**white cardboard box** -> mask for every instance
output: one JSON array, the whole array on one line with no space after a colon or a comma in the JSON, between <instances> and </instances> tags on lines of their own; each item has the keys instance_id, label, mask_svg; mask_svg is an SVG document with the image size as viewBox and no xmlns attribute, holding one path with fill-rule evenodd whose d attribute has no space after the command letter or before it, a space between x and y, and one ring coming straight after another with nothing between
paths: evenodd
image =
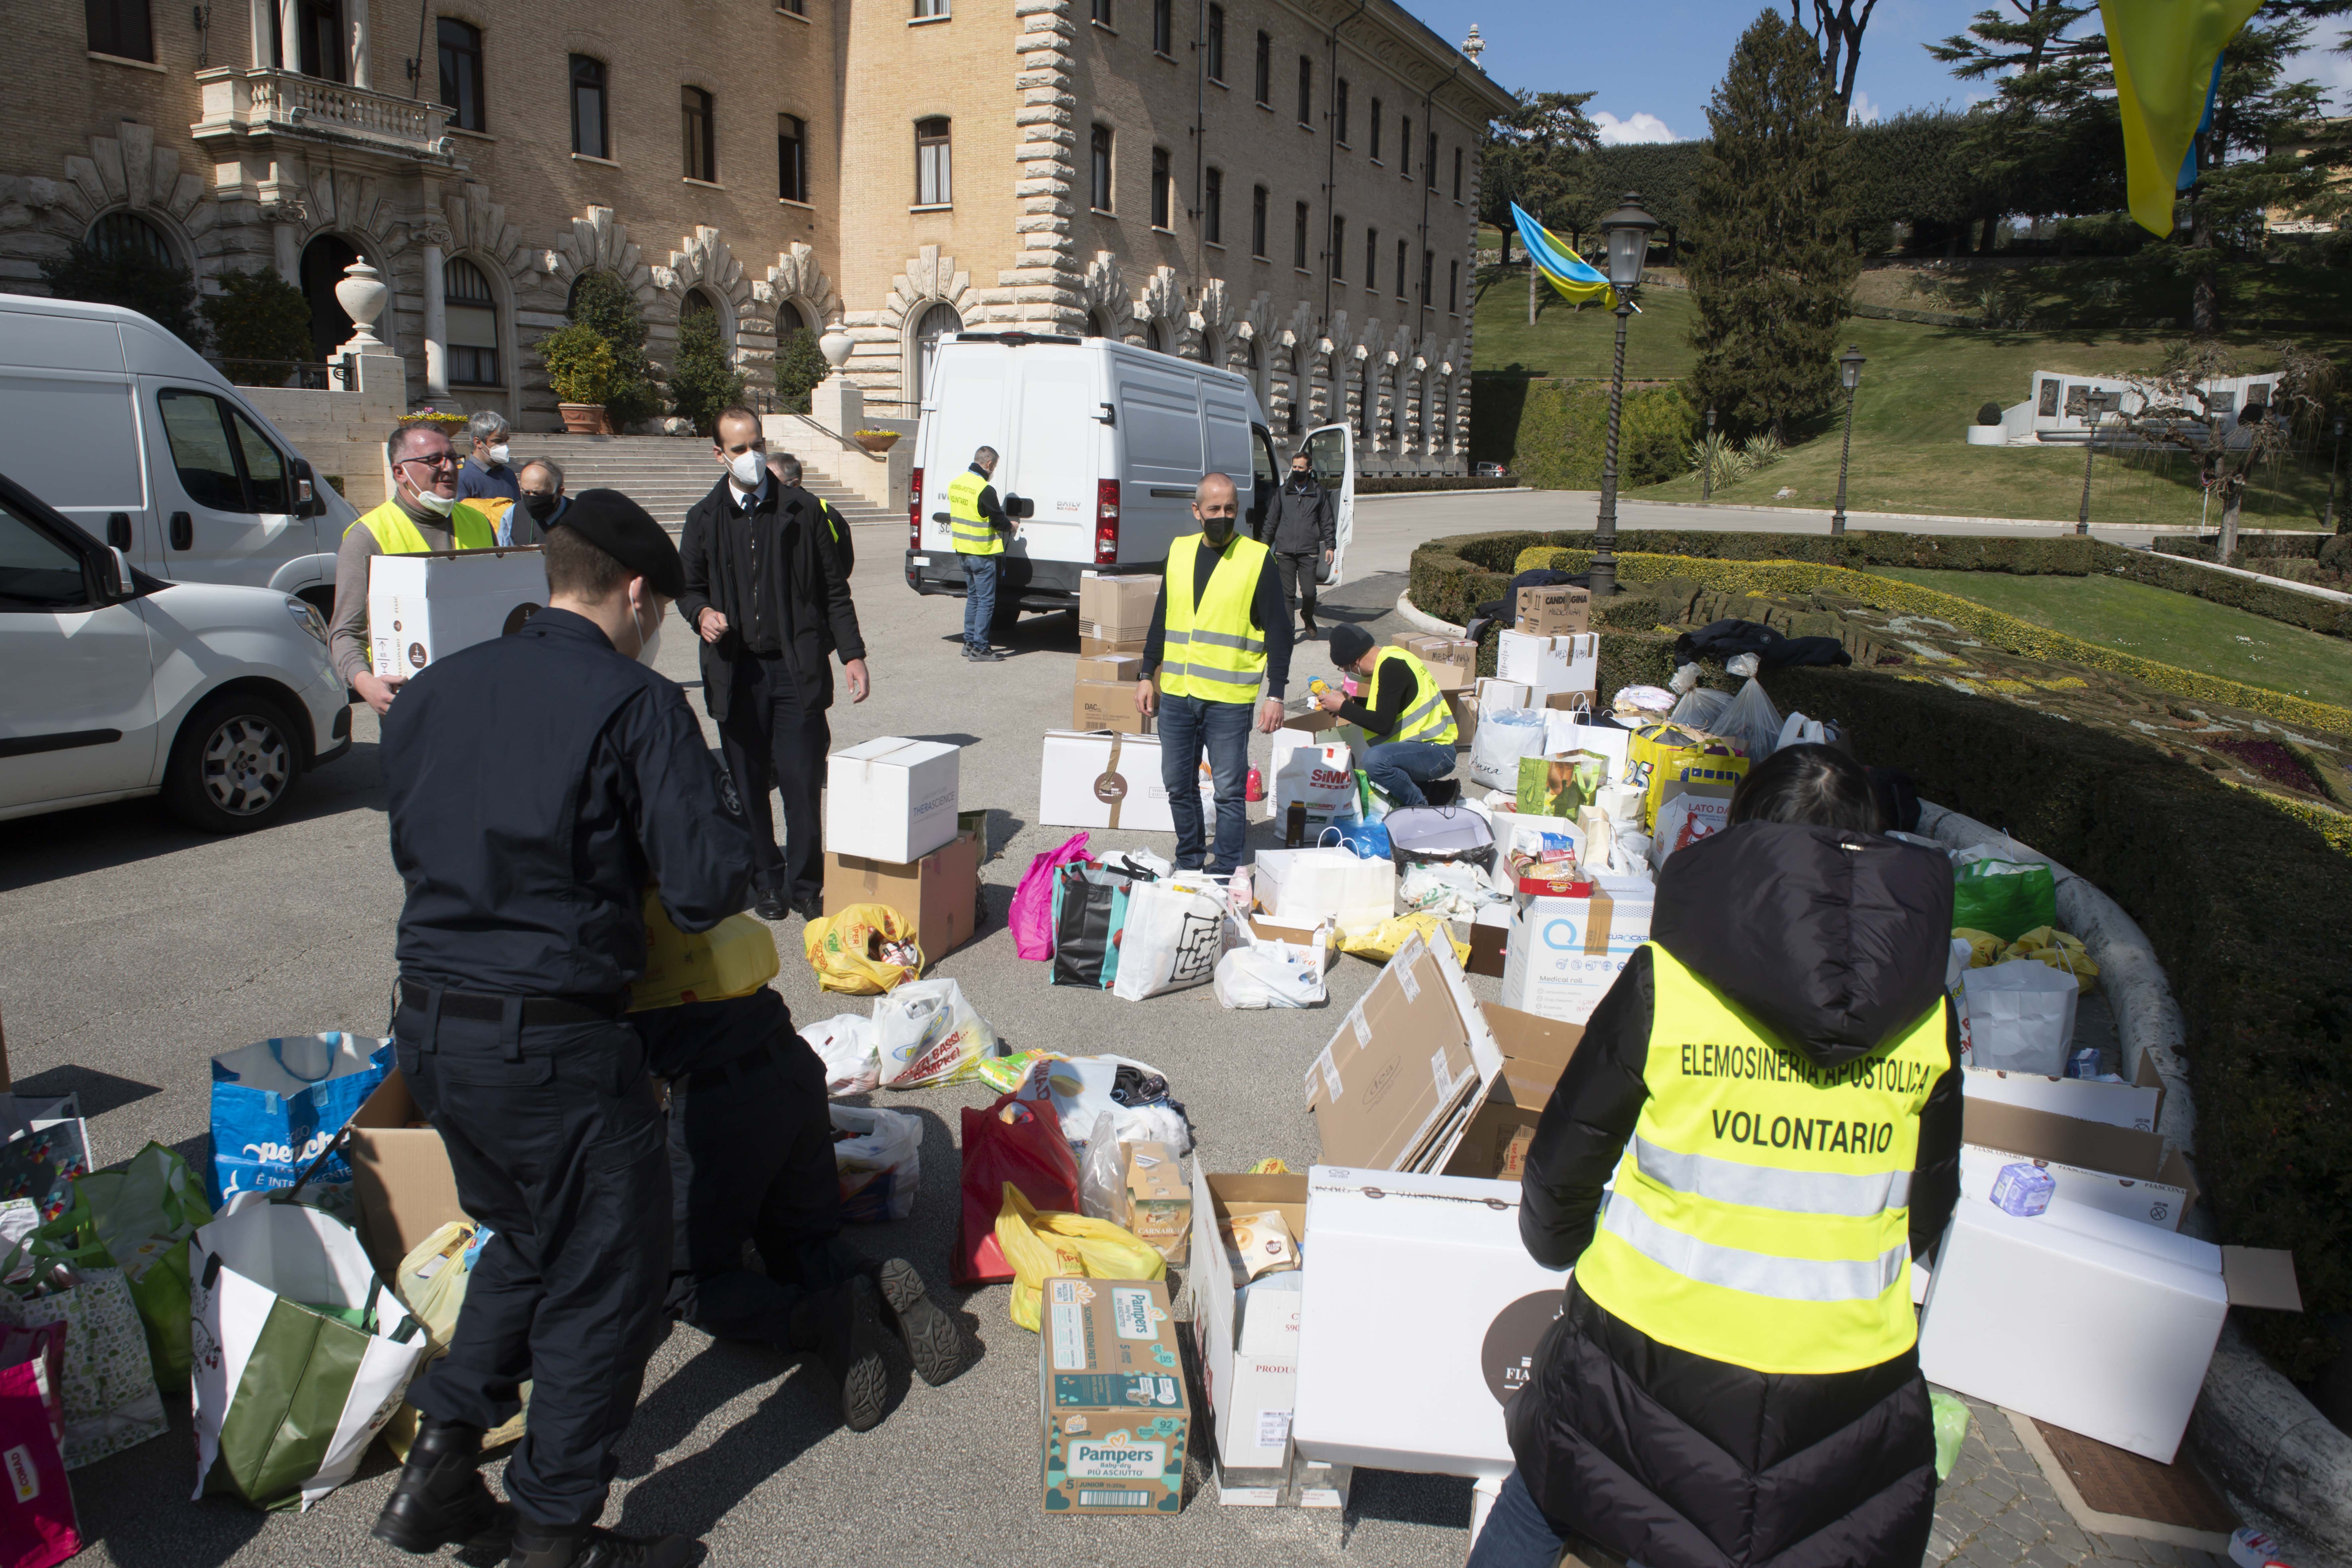
<instances>
[{"instance_id":1,"label":"white cardboard box","mask_svg":"<svg viewBox=\"0 0 2352 1568\"><path fill-rule=\"evenodd\" d=\"M1535 699L1533 689L1524 681L1508 681L1497 677L1481 677L1476 680L1474 690L1477 709L1482 716L1500 710L1524 710L1531 706Z\"/></svg>"},{"instance_id":2,"label":"white cardboard box","mask_svg":"<svg viewBox=\"0 0 2352 1568\"><path fill-rule=\"evenodd\" d=\"M537 546L509 549L377 555L370 559L368 609L372 672L381 679L404 679L415 675L431 661L519 628L547 602L546 573Z\"/></svg>"},{"instance_id":3,"label":"white cardboard box","mask_svg":"<svg viewBox=\"0 0 2352 1568\"><path fill-rule=\"evenodd\" d=\"M1964 1068L1964 1090L1969 1097L2013 1104L2113 1126L2152 1131L2158 1130L2165 1089L2151 1057L2143 1053L2137 1082L2119 1083L1971 1068Z\"/></svg>"},{"instance_id":4,"label":"white cardboard box","mask_svg":"<svg viewBox=\"0 0 2352 1568\"><path fill-rule=\"evenodd\" d=\"M956 837L960 777L960 748L951 744L883 736L834 753L828 759L828 795L823 844L826 851L901 864L911 864Z\"/></svg>"},{"instance_id":5,"label":"white cardboard box","mask_svg":"<svg viewBox=\"0 0 2352 1568\"><path fill-rule=\"evenodd\" d=\"M1039 824L1047 826L1173 832L1169 793L1162 781L1159 737L1056 731L1046 732L1043 750Z\"/></svg>"},{"instance_id":6,"label":"white cardboard box","mask_svg":"<svg viewBox=\"0 0 2352 1568\"><path fill-rule=\"evenodd\" d=\"M2022 1160L2046 1170L2055 1182L2054 1198L2169 1230L2177 1230L2199 1194L2194 1173L2178 1149L2168 1149L2158 1134L1974 1096L1965 1097L1961 1175L1963 1193L1986 1197L2001 1165Z\"/></svg>"},{"instance_id":7,"label":"white cardboard box","mask_svg":"<svg viewBox=\"0 0 2352 1568\"><path fill-rule=\"evenodd\" d=\"M1531 898L1517 915L1508 939L1500 1002L1506 1006L1565 1022L1584 1025L1637 949L1648 940L1655 885L1627 877L1597 877L1594 899Z\"/></svg>"},{"instance_id":8,"label":"white cardboard box","mask_svg":"<svg viewBox=\"0 0 2352 1568\"><path fill-rule=\"evenodd\" d=\"M1302 1294L1259 1289L1244 1300L1221 1234L1222 1218L1232 1212L1279 1207L1304 1245L1307 1178L1300 1176L1210 1175L1196 1156L1192 1182L1192 1226L1189 1270L1196 1308L1193 1328L1216 1440L1218 1500L1226 1505L1277 1506L1289 1479ZM1301 1245L1302 1271L1308 1247Z\"/></svg>"},{"instance_id":9,"label":"white cardboard box","mask_svg":"<svg viewBox=\"0 0 2352 1568\"><path fill-rule=\"evenodd\" d=\"M2300 1309L2287 1254L2221 1247L2057 1198L2038 1215L2018 1218L1965 1192L1939 1250L1923 1306L1918 1347L1920 1370L1931 1383L2010 1408L2167 1464L2172 1461L2231 1304Z\"/></svg>"},{"instance_id":10,"label":"white cardboard box","mask_svg":"<svg viewBox=\"0 0 2352 1568\"><path fill-rule=\"evenodd\" d=\"M1528 1257L1518 1235L1520 1185L1499 1181L1316 1166L1310 1171L1307 1215L1313 1260L1304 1290L1294 1441L1302 1458L1410 1472L1500 1478L1515 1465L1505 1429L1504 1404L1528 1378L1538 1342L1561 1309L1567 1274L1543 1269Z\"/></svg>"},{"instance_id":11,"label":"white cardboard box","mask_svg":"<svg viewBox=\"0 0 2352 1568\"><path fill-rule=\"evenodd\" d=\"M1531 700L1538 704L1553 693L1596 692L1598 682L1598 635L1591 633L1544 637L1506 629L1498 633L1497 675L1501 680L1523 683L1531 688Z\"/></svg>"},{"instance_id":12,"label":"white cardboard box","mask_svg":"<svg viewBox=\"0 0 2352 1568\"><path fill-rule=\"evenodd\" d=\"M1337 842L1317 848L1258 850L1254 862L1253 889L1262 910L1290 926L1310 926L1328 919L1344 931L1379 923L1394 913L1397 873L1393 861L1362 858Z\"/></svg>"}]
</instances>

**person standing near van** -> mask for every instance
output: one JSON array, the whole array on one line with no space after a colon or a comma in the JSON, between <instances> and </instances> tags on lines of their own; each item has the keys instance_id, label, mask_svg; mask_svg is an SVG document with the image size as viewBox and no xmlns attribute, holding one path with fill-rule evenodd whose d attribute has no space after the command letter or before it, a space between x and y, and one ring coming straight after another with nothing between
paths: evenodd
<instances>
[{"instance_id":1,"label":"person standing near van","mask_svg":"<svg viewBox=\"0 0 2352 1568\"><path fill-rule=\"evenodd\" d=\"M1313 473L1304 448L1293 455L1289 476L1276 497L1269 544L1275 553L1283 590L1290 611L1302 616L1301 637L1310 640L1318 635L1315 621L1316 594L1320 571L1331 562L1337 542L1336 504L1330 494Z\"/></svg>"},{"instance_id":2,"label":"person standing near van","mask_svg":"<svg viewBox=\"0 0 2352 1568\"><path fill-rule=\"evenodd\" d=\"M969 468L948 485L947 499L954 549L961 559L967 583L963 657L971 661L998 662L1004 654L990 645L990 631L995 610L1000 565L1007 536L1013 525L991 481L1000 458L994 447L978 447Z\"/></svg>"},{"instance_id":3,"label":"person standing near van","mask_svg":"<svg viewBox=\"0 0 2352 1568\"><path fill-rule=\"evenodd\" d=\"M494 547L498 543L496 525L479 510L458 501L457 458L446 436L429 423L398 426L386 441L386 455L395 487L393 495L348 527L338 551L333 613L330 629L330 654L337 672L379 716L385 712L404 677L380 678L373 673L367 623L370 559L380 553L415 553Z\"/></svg>"},{"instance_id":4,"label":"person standing near van","mask_svg":"<svg viewBox=\"0 0 2352 1568\"><path fill-rule=\"evenodd\" d=\"M516 473L509 466L509 422L498 411L484 409L470 416L467 427L472 454L459 475L458 496L460 500L502 500L509 506L519 504L522 496ZM495 518L504 508L483 507L485 513Z\"/></svg>"},{"instance_id":5,"label":"person standing near van","mask_svg":"<svg viewBox=\"0 0 2352 1568\"><path fill-rule=\"evenodd\" d=\"M1228 875L1239 866L1244 848L1248 740L1254 706L1257 730L1269 734L1280 727L1291 647L1288 611L1265 545L1237 532L1239 505L1234 482L1221 471L1202 478L1192 508L1202 531L1172 541L1141 664L1136 700L1142 714L1157 714L1163 778L1178 839L1176 865L1186 871L1203 868L1204 836L1197 774L1205 750L1212 774L1217 828L1207 868L1213 874Z\"/></svg>"}]
</instances>

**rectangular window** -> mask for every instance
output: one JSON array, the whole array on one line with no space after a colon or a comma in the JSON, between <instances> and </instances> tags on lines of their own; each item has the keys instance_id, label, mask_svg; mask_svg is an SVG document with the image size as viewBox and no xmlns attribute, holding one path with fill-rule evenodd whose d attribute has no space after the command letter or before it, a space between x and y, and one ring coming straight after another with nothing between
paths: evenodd
<instances>
[{"instance_id":1,"label":"rectangular window","mask_svg":"<svg viewBox=\"0 0 2352 1568\"><path fill-rule=\"evenodd\" d=\"M1369 158L1377 163L1381 157L1382 105L1381 99L1375 98L1370 100L1369 118Z\"/></svg>"},{"instance_id":2,"label":"rectangular window","mask_svg":"<svg viewBox=\"0 0 2352 1568\"><path fill-rule=\"evenodd\" d=\"M481 34L478 28L452 17L437 18L440 102L453 110L448 124L454 128L478 132L485 131L483 100Z\"/></svg>"},{"instance_id":3,"label":"rectangular window","mask_svg":"<svg viewBox=\"0 0 2352 1568\"><path fill-rule=\"evenodd\" d=\"M919 19L947 17L951 15L950 0L914 0L913 14Z\"/></svg>"},{"instance_id":4,"label":"rectangular window","mask_svg":"<svg viewBox=\"0 0 2352 1568\"><path fill-rule=\"evenodd\" d=\"M1252 255L1259 260L1266 260L1268 249L1268 191L1262 185L1254 188L1252 220Z\"/></svg>"},{"instance_id":5,"label":"rectangular window","mask_svg":"<svg viewBox=\"0 0 2352 1568\"><path fill-rule=\"evenodd\" d=\"M1410 175L1410 160L1412 148L1412 121L1411 116L1400 116L1399 152L1400 174Z\"/></svg>"},{"instance_id":6,"label":"rectangular window","mask_svg":"<svg viewBox=\"0 0 2352 1568\"><path fill-rule=\"evenodd\" d=\"M1335 83L1335 96L1334 113L1336 124L1336 139L1340 145L1349 145L1349 83L1344 79L1338 79Z\"/></svg>"},{"instance_id":7,"label":"rectangular window","mask_svg":"<svg viewBox=\"0 0 2352 1568\"><path fill-rule=\"evenodd\" d=\"M1453 163L1452 199L1458 204L1463 200L1464 176L1464 150L1458 146L1454 152Z\"/></svg>"},{"instance_id":8,"label":"rectangular window","mask_svg":"<svg viewBox=\"0 0 2352 1568\"><path fill-rule=\"evenodd\" d=\"M1394 274L1396 299L1402 302L1407 299L1408 241L1400 238L1396 245L1396 258Z\"/></svg>"},{"instance_id":9,"label":"rectangular window","mask_svg":"<svg viewBox=\"0 0 2352 1568\"><path fill-rule=\"evenodd\" d=\"M213 395L183 389L170 389L158 393L159 411L184 493L194 502L211 510L247 514L292 511L289 472L281 455L248 419Z\"/></svg>"},{"instance_id":10,"label":"rectangular window","mask_svg":"<svg viewBox=\"0 0 2352 1568\"><path fill-rule=\"evenodd\" d=\"M1345 219L1335 215L1332 220L1331 242L1328 259L1330 275L1335 281L1344 280L1344 246L1346 236Z\"/></svg>"},{"instance_id":11,"label":"rectangular window","mask_svg":"<svg viewBox=\"0 0 2352 1568\"><path fill-rule=\"evenodd\" d=\"M1365 280L1368 289L1377 291L1378 282L1377 277L1379 232L1376 228L1368 228L1366 232L1365 247Z\"/></svg>"},{"instance_id":12,"label":"rectangular window","mask_svg":"<svg viewBox=\"0 0 2352 1568\"><path fill-rule=\"evenodd\" d=\"M778 8L796 16L806 16L805 0L777 0Z\"/></svg>"},{"instance_id":13,"label":"rectangular window","mask_svg":"<svg viewBox=\"0 0 2352 1568\"><path fill-rule=\"evenodd\" d=\"M1156 53L1172 56L1172 0L1153 0L1152 25L1153 47Z\"/></svg>"},{"instance_id":14,"label":"rectangular window","mask_svg":"<svg viewBox=\"0 0 2352 1568\"><path fill-rule=\"evenodd\" d=\"M1113 0L1092 0L1090 14L1092 20L1107 28L1114 27Z\"/></svg>"},{"instance_id":15,"label":"rectangular window","mask_svg":"<svg viewBox=\"0 0 2352 1568\"><path fill-rule=\"evenodd\" d=\"M1447 299L1447 307L1450 314L1458 314L1459 260L1451 260L1449 264L1449 280Z\"/></svg>"},{"instance_id":16,"label":"rectangular window","mask_svg":"<svg viewBox=\"0 0 2352 1568\"><path fill-rule=\"evenodd\" d=\"M446 335L450 380L456 384L500 385L497 303L483 272L465 258L455 258L444 264Z\"/></svg>"},{"instance_id":17,"label":"rectangular window","mask_svg":"<svg viewBox=\"0 0 2352 1568\"><path fill-rule=\"evenodd\" d=\"M1212 4L1207 10L1206 71L1210 79L1220 82L1224 81L1224 47L1225 14L1223 5Z\"/></svg>"},{"instance_id":18,"label":"rectangular window","mask_svg":"<svg viewBox=\"0 0 2352 1568\"><path fill-rule=\"evenodd\" d=\"M778 117L778 146L779 197L783 200L803 203L810 201L805 125L800 117L780 113Z\"/></svg>"},{"instance_id":19,"label":"rectangular window","mask_svg":"<svg viewBox=\"0 0 2352 1568\"><path fill-rule=\"evenodd\" d=\"M599 159L609 157L606 126L607 90L605 64L588 56L571 56L571 109L572 153Z\"/></svg>"},{"instance_id":20,"label":"rectangular window","mask_svg":"<svg viewBox=\"0 0 2352 1568\"><path fill-rule=\"evenodd\" d=\"M291 11L299 29L295 59L289 59L282 43L284 8L272 8L273 25L280 39L279 59L302 74L341 83L348 81L349 54L345 45L341 0L295 0Z\"/></svg>"},{"instance_id":21,"label":"rectangular window","mask_svg":"<svg viewBox=\"0 0 2352 1568\"><path fill-rule=\"evenodd\" d=\"M1113 212L1112 159L1113 133L1108 126L1097 125L1092 128L1090 146L1090 205L1093 210L1105 213Z\"/></svg>"},{"instance_id":22,"label":"rectangular window","mask_svg":"<svg viewBox=\"0 0 2352 1568\"><path fill-rule=\"evenodd\" d=\"M686 177L715 184L715 149L713 140L713 96L707 90L688 86L681 89L683 132L684 173Z\"/></svg>"},{"instance_id":23,"label":"rectangular window","mask_svg":"<svg viewBox=\"0 0 2352 1568\"><path fill-rule=\"evenodd\" d=\"M1307 204L1301 202L1295 205L1294 249L1294 267L1303 271L1308 268L1308 226L1309 216Z\"/></svg>"},{"instance_id":24,"label":"rectangular window","mask_svg":"<svg viewBox=\"0 0 2352 1568\"><path fill-rule=\"evenodd\" d=\"M1439 141L1437 133L1433 131L1427 134L1424 164L1424 173L1427 189L1433 192L1438 190Z\"/></svg>"},{"instance_id":25,"label":"rectangular window","mask_svg":"<svg viewBox=\"0 0 2352 1568\"><path fill-rule=\"evenodd\" d=\"M1312 69L1311 59L1308 56L1300 55L1297 62L1297 120L1301 126L1312 126Z\"/></svg>"},{"instance_id":26,"label":"rectangular window","mask_svg":"<svg viewBox=\"0 0 2352 1568\"><path fill-rule=\"evenodd\" d=\"M152 27L148 0L85 0L88 47L91 51L121 58L152 62L154 58Z\"/></svg>"},{"instance_id":27,"label":"rectangular window","mask_svg":"<svg viewBox=\"0 0 2352 1568\"><path fill-rule=\"evenodd\" d=\"M1204 174L1202 224L1204 239L1207 243L1222 245L1222 172L1215 168L1207 168Z\"/></svg>"},{"instance_id":28,"label":"rectangular window","mask_svg":"<svg viewBox=\"0 0 2352 1568\"><path fill-rule=\"evenodd\" d=\"M951 203L950 121L946 118L930 118L916 121L917 183L916 205L944 205Z\"/></svg>"},{"instance_id":29,"label":"rectangular window","mask_svg":"<svg viewBox=\"0 0 2352 1568\"><path fill-rule=\"evenodd\" d=\"M1255 73L1255 101L1261 106L1271 107L1271 36L1262 31L1256 34Z\"/></svg>"},{"instance_id":30,"label":"rectangular window","mask_svg":"<svg viewBox=\"0 0 2352 1568\"><path fill-rule=\"evenodd\" d=\"M1170 168L1170 154L1166 149L1154 148L1151 158L1151 222L1154 228L1165 230L1172 228L1172 180Z\"/></svg>"},{"instance_id":31,"label":"rectangular window","mask_svg":"<svg viewBox=\"0 0 2352 1568\"><path fill-rule=\"evenodd\" d=\"M1420 303L1423 310L1431 309L1433 277L1433 251L1424 249L1421 279Z\"/></svg>"}]
</instances>

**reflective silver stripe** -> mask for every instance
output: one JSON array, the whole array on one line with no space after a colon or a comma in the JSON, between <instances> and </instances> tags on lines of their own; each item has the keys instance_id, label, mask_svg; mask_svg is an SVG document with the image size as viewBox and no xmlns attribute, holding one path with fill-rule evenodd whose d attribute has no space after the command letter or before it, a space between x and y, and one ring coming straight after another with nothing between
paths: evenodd
<instances>
[{"instance_id":1,"label":"reflective silver stripe","mask_svg":"<svg viewBox=\"0 0 2352 1568\"><path fill-rule=\"evenodd\" d=\"M1905 1276L1910 1255L1906 1239L1874 1259L1843 1261L1790 1258L1705 1242L1658 1222L1623 1193L1612 1191L1602 1219L1602 1227L1649 1259L1685 1279L1751 1294L1782 1300L1822 1302L1876 1300Z\"/></svg>"},{"instance_id":2,"label":"reflective silver stripe","mask_svg":"<svg viewBox=\"0 0 2352 1568\"><path fill-rule=\"evenodd\" d=\"M1664 1188L1716 1201L1798 1214L1865 1217L1906 1205L1910 1172L1856 1174L1790 1171L1664 1149L1637 1135L1632 1140L1641 1173Z\"/></svg>"},{"instance_id":3,"label":"reflective silver stripe","mask_svg":"<svg viewBox=\"0 0 2352 1568\"><path fill-rule=\"evenodd\" d=\"M1261 654L1265 650L1265 643L1262 637L1236 636L1194 628L1190 634L1193 640L1214 646L1232 647L1247 653Z\"/></svg>"},{"instance_id":4,"label":"reflective silver stripe","mask_svg":"<svg viewBox=\"0 0 2352 1568\"><path fill-rule=\"evenodd\" d=\"M1176 667L1178 672L1183 679L1207 680L1255 689L1260 682L1261 674L1257 672L1239 673L1195 664L1189 664Z\"/></svg>"},{"instance_id":5,"label":"reflective silver stripe","mask_svg":"<svg viewBox=\"0 0 2352 1568\"><path fill-rule=\"evenodd\" d=\"M1401 718L1398 728L1400 734L1408 734L1418 722L1431 715L1443 702L1442 697L1436 697L1408 711Z\"/></svg>"},{"instance_id":6,"label":"reflective silver stripe","mask_svg":"<svg viewBox=\"0 0 2352 1568\"><path fill-rule=\"evenodd\" d=\"M1163 641L1165 645L1171 646L1189 643L1192 636L1189 632L1170 629L1163 632Z\"/></svg>"}]
</instances>

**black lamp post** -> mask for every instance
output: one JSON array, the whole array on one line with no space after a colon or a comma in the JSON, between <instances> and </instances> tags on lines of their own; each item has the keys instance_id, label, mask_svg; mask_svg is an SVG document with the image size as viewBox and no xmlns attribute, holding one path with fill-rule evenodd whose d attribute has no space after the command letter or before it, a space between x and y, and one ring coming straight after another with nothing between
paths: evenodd
<instances>
[{"instance_id":1,"label":"black lamp post","mask_svg":"<svg viewBox=\"0 0 2352 1568\"><path fill-rule=\"evenodd\" d=\"M1716 450L1715 435L1717 424L1717 411L1711 406L1706 410L1705 419L1707 434L1702 450L1703 503L1711 501L1712 477Z\"/></svg>"},{"instance_id":2,"label":"black lamp post","mask_svg":"<svg viewBox=\"0 0 2352 1568\"><path fill-rule=\"evenodd\" d=\"M1632 294L1641 282L1650 237L1659 222L1640 206L1637 195L1627 192L1620 207L1602 218L1598 226L1606 247L1607 273L1617 296L1614 356L1594 555L1589 572L1590 593L1597 600L1612 595L1616 587L1615 538L1619 441L1627 323L1633 311Z\"/></svg>"},{"instance_id":3,"label":"black lamp post","mask_svg":"<svg viewBox=\"0 0 2352 1568\"><path fill-rule=\"evenodd\" d=\"M1846 409L1836 508L1832 521L1832 535L1843 535L1846 530L1845 506L1854 395L1865 359L1855 345L1850 345L1846 353L1839 357L1842 382L1846 393Z\"/></svg>"},{"instance_id":4,"label":"black lamp post","mask_svg":"<svg viewBox=\"0 0 2352 1568\"><path fill-rule=\"evenodd\" d=\"M2096 437L2103 416L2119 409L2120 393L2092 390L2086 395L2086 417L2087 421L2085 473L2078 512L2077 535L2087 535Z\"/></svg>"},{"instance_id":5,"label":"black lamp post","mask_svg":"<svg viewBox=\"0 0 2352 1568\"><path fill-rule=\"evenodd\" d=\"M2346 418L2340 415L2335 418L2333 426L2334 445L2331 461L2326 516L2323 522L2323 531L2333 531L2336 526L2335 520L2337 483L2340 472L2343 440L2346 429ZM2352 515L2347 515L2347 526L2352 526Z\"/></svg>"}]
</instances>

